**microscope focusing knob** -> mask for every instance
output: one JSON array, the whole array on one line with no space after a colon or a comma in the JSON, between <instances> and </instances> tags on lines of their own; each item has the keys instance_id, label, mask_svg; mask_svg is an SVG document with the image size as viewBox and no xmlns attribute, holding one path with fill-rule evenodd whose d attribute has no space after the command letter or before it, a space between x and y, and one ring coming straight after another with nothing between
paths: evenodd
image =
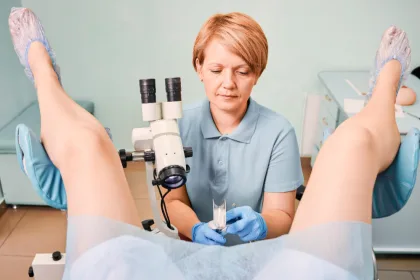
<instances>
[{"instance_id":1,"label":"microscope focusing knob","mask_svg":"<svg viewBox=\"0 0 420 280\"><path fill-rule=\"evenodd\" d=\"M126 168L127 166L127 157L125 149L120 149L119 152L120 159L122 164L123 168Z\"/></svg>"},{"instance_id":2,"label":"microscope focusing knob","mask_svg":"<svg viewBox=\"0 0 420 280\"><path fill-rule=\"evenodd\" d=\"M52 257L54 261L58 261L61 260L62 256L60 251L55 251L52 255Z\"/></svg>"},{"instance_id":3,"label":"microscope focusing knob","mask_svg":"<svg viewBox=\"0 0 420 280\"><path fill-rule=\"evenodd\" d=\"M126 168L127 166L127 161L131 161L133 160L133 156L131 152L126 152L126 150L124 149L120 149L119 151L119 155L123 168Z\"/></svg>"},{"instance_id":4,"label":"microscope focusing knob","mask_svg":"<svg viewBox=\"0 0 420 280\"><path fill-rule=\"evenodd\" d=\"M182 148L184 149L184 154L186 158L194 156L193 155L193 151L192 147L186 147Z\"/></svg>"},{"instance_id":5,"label":"microscope focusing knob","mask_svg":"<svg viewBox=\"0 0 420 280\"><path fill-rule=\"evenodd\" d=\"M144 154L144 161L148 162L156 160L155 159L155 155L154 151L145 151Z\"/></svg>"},{"instance_id":6,"label":"microscope focusing knob","mask_svg":"<svg viewBox=\"0 0 420 280\"><path fill-rule=\"evenodd\" d=\"M31 279L32 278L34 277L34 273L33 268L31 265L28 270L28 275Z\"/></svg>"}]
</instances>

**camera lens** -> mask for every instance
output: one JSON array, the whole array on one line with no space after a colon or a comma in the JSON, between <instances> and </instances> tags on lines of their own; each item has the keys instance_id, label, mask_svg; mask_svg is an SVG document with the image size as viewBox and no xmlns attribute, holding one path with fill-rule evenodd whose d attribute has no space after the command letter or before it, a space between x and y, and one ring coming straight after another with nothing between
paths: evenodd
<instances>
[{"instance_id":1,"label":"camera lens","mask_svg":"<svg viewBox=\"0 0 420 280\"><path fill-rule=\"evenodd\" d=\"M166 78L165 81L165 85L167 96L167 101L170 102L177 101L181 101L181 78L177 77L173 78Z\"/></svg>"},{"instance_id":2,"label":"camera lens","mask_svg":"<svg viewBox=\"0 0 420 280\"><path fill-rule=\"evenodd\" d=\"M140 79L139 82L140 87L141 99L143 104L152 103L156 103L156 94L155 79Z\"/></svg>"}]
</instances>

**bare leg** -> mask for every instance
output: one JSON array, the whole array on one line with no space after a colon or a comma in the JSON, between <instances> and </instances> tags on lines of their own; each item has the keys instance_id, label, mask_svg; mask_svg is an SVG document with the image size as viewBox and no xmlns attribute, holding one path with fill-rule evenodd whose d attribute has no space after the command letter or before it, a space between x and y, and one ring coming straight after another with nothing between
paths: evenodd
<instances>
[{"instance_id":1,"label":"bare leg","mask_svg":"<svg viewBox=\"0 0 420 280\"><path fill-rule=\"evenodd\" d=\"M68 212L70 216L81 215L88 215L101 216L135 225L140 227L140 220L123 171L119 158L111 141L102 125L90 114L73 101L62 88L51 61L50 56L43 44L39 42L33 42L28 49L27 63L33 75L40 107L41 121L41 139L49 156L56 167L60 170L65 186L68 199ZM15 25L11 27L12 38L16 46L18 41L24 42L25 36L39 24L35 16L29 9L24 9L15 19Z\"/></svg>"},{"instance_id":2,"label":"bare leg","mask_svg":"<svg viewBox=\"0 0 420 280\"><path fill-rule=\"evenodd\" d=\"M406 69L405 61L409 61L410 51L405 33L395 28L391 28L386 31L382 40L382 44L378 52L384 52L398 44L403 45L405 52L400 55L406 56L402 63L397 60L389 60L381 70L376 82L371 99L367 105L360 113L341 124L333 134L328 138L320 152L315 164L306 190L296 214L292 227L291 232L307 228L314 225L337 221L356 221L371 223L372 211L372 192L377 174L386 169L392 162L398 151L400 141L400 137L395 118L394 106L402 71Z\"/></svg>"}]
</instances>

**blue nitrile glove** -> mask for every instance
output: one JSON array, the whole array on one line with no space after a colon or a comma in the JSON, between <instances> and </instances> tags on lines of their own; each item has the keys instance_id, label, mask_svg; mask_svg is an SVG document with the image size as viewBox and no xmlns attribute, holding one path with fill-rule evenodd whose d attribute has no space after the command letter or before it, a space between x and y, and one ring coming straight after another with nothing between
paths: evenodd
<instances>
[{"instance_id":1,"label":"blue nitrile glove","mask_svg":"<svg viewBox=\"0 0 420 280\"><path fill-rule=\"evenodd\" d=\"M226 239L219 233L214 230L215 229L210 228L208 223L198 222L200 223L195 224L192 229L192 240L193 242L207 245L223 245L226 243Z\"/></svg>"},{"instance_id":2,"label":"blue nitrile glove","mask_svg":"<svg viewBox=\"0 0 420 280\"><path fill-rule=\"evenodd\" d=\"M242 241L246 242L258 240L266 238L267 232L267 227L266 223L261 215L248 206L240 206L227 211L226 215L226 219L227 223L234 221L227 228L226 233L231 234L237 234Z\"/></svg>"}]
</instances>

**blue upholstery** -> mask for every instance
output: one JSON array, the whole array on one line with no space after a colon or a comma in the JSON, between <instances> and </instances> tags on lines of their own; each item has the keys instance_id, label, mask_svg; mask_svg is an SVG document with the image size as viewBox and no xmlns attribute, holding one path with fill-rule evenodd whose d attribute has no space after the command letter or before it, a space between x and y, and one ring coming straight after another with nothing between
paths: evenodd
<instances>
[{"instance_id":1,"label":"blue upholstery","mask_svg":"<svg viewBox=\"0 0 420 280\"><path fill-rule=\"evenodd\" d=\"M412 128L402 141L395 159L389 167L378 175L374 186L372 206L372 218L376 219L390 216L398 212L405 206L409 199L415 186L419 161L420 130L416 128ZM324 142L334 132L327 129L323 131L323 136Z\"/></svg>"},{"instance_id":2,"label":"blue upholstery","mask_svg":"<svg viewBox=\"0 0 420 280\"><path fill-rule=\"evenodd\" d=\"M16 154L15 139L15 132L17 125L22 123L31 128L35 134L39 137L40 129L40 112L38 102L34 100L29 106L25 108L5 125L0 129L0 154ZM90 101L75 101L82 107L92 114L94 114L94 103Z\"/></svg>"},{"instance_id":3,"label":"blue upholstery","mask_svg":"<svg viewBox=\"0 0 420 280\"><path fill-rule=\"evenodd\" d=\"M5 117L0 124L0 174L1 186L6 204L25 205L47 205L32 186L30 181L26 175L22 171L17 159L15 141L16 127L20 124L24 124L31 128L36 136L39 138L40 130L40 113L37 100L33 100L29 103L19 96L14 99L5 100L10 104L0 106L3 110L1 115ZM77 103L93 115L94 113L94 103L89 101L76 101ZM25 93L28 91L20 91L17 93ZM20 104L20 110L16 110Z\"/></svg>"},{"instance_id":4,"label":"blue upholstery","mask_svg":"<svg viewBox=\"0 0 420 280\"><path fill-rule=\"evenodd\" d=\"M401 210L406 204L410 197L416 182L417 172L419 161L420 129L412 128L402 141L397 155L390 167L378 175L374 186L372 212L374 218L382 218L390 216Z\"/></svg>"}]
</instances>

